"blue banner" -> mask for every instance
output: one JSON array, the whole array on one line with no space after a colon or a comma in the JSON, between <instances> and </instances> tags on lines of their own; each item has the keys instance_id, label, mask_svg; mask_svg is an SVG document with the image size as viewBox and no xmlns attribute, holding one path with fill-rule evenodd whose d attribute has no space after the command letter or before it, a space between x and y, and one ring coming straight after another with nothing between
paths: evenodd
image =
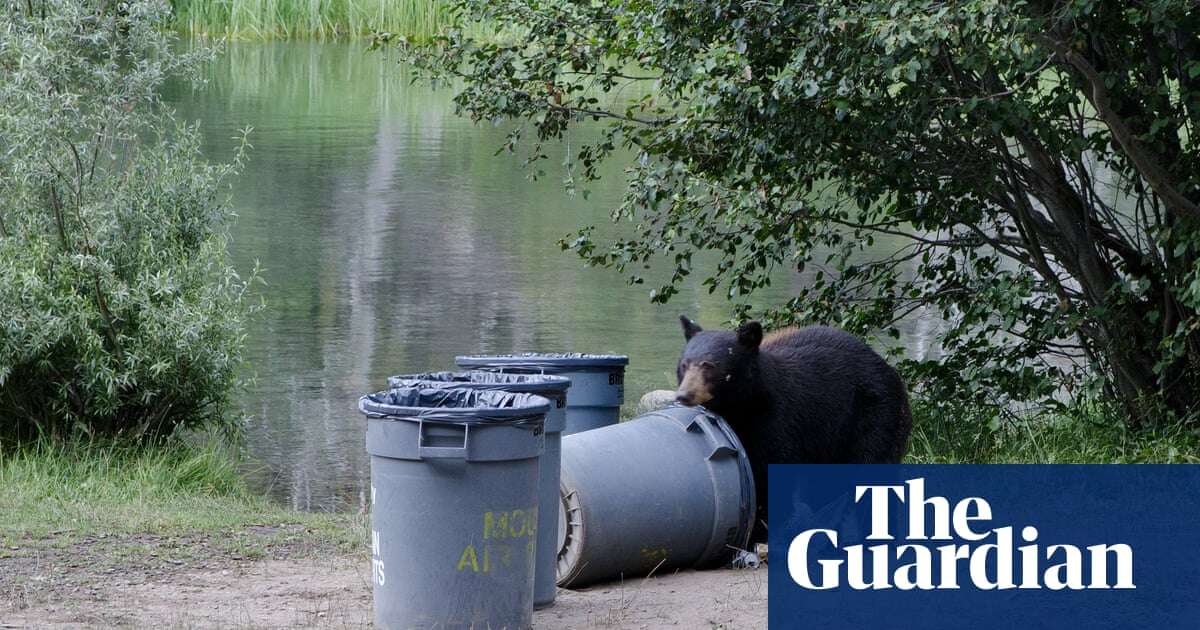
<instances>
[{"instance_id":1,"label":"blue banner","mask_svg":"<svg viewBox=\"0 0 1200 630\"><path fill-rule=\"evenodd\" d=\"M1200 628L1200 465L882 465L876 466L770 465L769 470L769 619L771 628L871 629L1110 628Z\"/></svg>"}]
</instances>

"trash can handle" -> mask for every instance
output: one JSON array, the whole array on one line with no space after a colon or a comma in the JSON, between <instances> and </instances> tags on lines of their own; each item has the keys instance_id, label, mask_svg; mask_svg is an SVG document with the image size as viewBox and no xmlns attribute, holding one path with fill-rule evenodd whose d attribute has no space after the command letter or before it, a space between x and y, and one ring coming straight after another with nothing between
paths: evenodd
<instances>
[{"instance_id":1,"label":"trash can handle","mask_svg":"<svg viewBox=\"0 0 1200 630\"><path fill-rule=\"evenodd\" d=\"M715 427L710 424L704 416L698 416L692 420L687 430L695 430L701 433L712 450L707 457L709 461L723 456L736 455L737 451L728 442L723 435L719 434Z\"/></svg>"},{"instance_id":2,"label":"trash can handle","mask_svg":"<svg viewBox=\"0 0 1200 630\"><path fill-rule=\"evenodd\" d=\"M545 366L543 366L538 368L539 370L538 374L544 376L546 375L546 370ZM501 365L497 370L497 373L502 374L506 374L505 370L506 366Z\"/></svg>"},{"instance_id":3,"label":"trash can handle","mask_svg":"<svg viewBox=\"0 0 1200 630\"><path fill-rule=\"evenodd\" d=\"M462 446L424 446L424 429L425 423L421 422L419 427L417 456L423 459L444 458L451 458L468 459L468 445L470 430L470 425L463 425L463 441Z\"/></svg>"}]
</instances>

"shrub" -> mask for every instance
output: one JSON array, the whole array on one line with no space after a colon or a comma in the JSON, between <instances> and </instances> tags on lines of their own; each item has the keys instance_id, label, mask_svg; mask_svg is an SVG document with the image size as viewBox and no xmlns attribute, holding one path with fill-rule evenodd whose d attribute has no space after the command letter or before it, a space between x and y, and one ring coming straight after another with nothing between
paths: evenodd
<instances>
[{"instance_id":1,"label":"shrub","mask_svg":"<svg viewBox=\"0 0 1200 630\"><path fill-rule=\"evenodd\" d=\"M178 123L160 100L159 90L168 77L191 77L210 52L178 53L165 27L170 11L164 2L113 3L95 0L33 0L2 4L6 24L0 30L0 436L22 439L38 436L69 437L78 433L148 440L168 435L178 428L205 425L233 428L236 417L228 412L244 341L243 320L254 309L247 297L247 284L227 262L227 224L231 217L222 182L236 171L238 164L213 165L201 159L198 129Z\"/></svg>"}]
</instances>

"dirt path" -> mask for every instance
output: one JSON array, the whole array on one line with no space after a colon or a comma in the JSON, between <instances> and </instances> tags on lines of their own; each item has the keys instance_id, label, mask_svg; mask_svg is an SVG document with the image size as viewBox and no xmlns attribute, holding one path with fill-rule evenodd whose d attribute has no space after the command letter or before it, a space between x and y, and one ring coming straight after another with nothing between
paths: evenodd
<instances>
[{"instance_id":1,"label":"dirt path","mask_svg":"<svg viewBox=\"0 0 1200 630\"><path fill-rule=\"evenodd\" d=\"M0 549L0 629L21 628L368 628L371 624L370 564L366 558L305 546L303 537L272 529L266 532L242 531L220 536L97 538L33 541ZM757 570L686 571L642 580L606 584L579 591L560 590L555 607L534 613L534 628L717 628L734 629L767 627L767 577L765 568ZM228 536L266 539L262 545L228 545Z\"/></svg>"}]
</instances>

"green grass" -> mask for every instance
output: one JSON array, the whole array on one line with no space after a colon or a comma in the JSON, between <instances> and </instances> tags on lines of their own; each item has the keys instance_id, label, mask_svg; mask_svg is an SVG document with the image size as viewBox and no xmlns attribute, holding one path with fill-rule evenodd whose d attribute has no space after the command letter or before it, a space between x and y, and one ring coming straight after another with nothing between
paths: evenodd
<instances>
[{"instance_id":1,"label":"green grass","mask_svg":"<svg viewBox=\"0 0 1200 630\"><path fill-rule=\"evenodd\" d=\"M1017 414L1002 421L984 412L947 412L928 409L918 405L914 409L914 426L907 463L1200 463L1200 428L1176 423L1139 430L1127 429L1118 414L1101 406L1085 406L1064 414L1042 413Z\"/></svg>"},{"instance_id":2,"label":"green grass","mask_svg":"<svg viewBox=\"0 0 1200 630\"><path fill-rule=\"evenodd\" d=\"M260 39L285 38L349 38L365 36L374 31L388 32L419 40L436 35L449 21L449 0L171 0L177 29L194 36Z\"/></svg>"},{"instance_id":3,"label":"green grass","mask_svg":"<svg viewBox=\"0 0 1200 630\"><path fill-rule=\"evenodd\" d=\"M97 535L158 535L227 534L235 546L241 531L258 526L277 528L292 538L298 530L314 548L365 549L365 517L349 514L314 514L292 511L252 492L243 482L236 455L213 439L194 445L178 443L157 447L101 445L68 446L43 443L0 452L0 542L51 538L62 541ZM907 463L1200 463L1200 429L1178 423L1141 431L1126 428L1114 414L1099 407L1081 408L1069 414L1035 414L1012 417L1000 424L982 412L946 413L918 406L914 410L915 423ZM247 547L263 544L262 536L246 536Z\"/></svg>"},{"instance_id":4,"label":"green grass","mask_svg":"<svg viewBox=\"0 0 1200 630\"><path fill-rule=\"evenodd\" d=\"M136 447L105 445L68 446L42 443L0 453L0 541L54 537L72 538L102 534L120 535L127 534L177 535L200 533L235 532L251 526L285 527L293 531L301 528L316 546L353 548L365 540L365 525L354 515L311 514L291 511L249 491L239 474L237 456L212 439L198 446L179 443L156 447Z\"/></svg>"}]
</instances>

